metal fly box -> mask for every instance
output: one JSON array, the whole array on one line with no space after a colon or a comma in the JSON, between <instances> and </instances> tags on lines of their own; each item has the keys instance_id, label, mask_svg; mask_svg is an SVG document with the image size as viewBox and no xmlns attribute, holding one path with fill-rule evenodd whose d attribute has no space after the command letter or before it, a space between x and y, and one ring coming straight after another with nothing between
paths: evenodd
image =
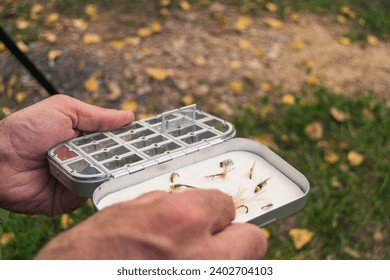
<instances>
[{"instance_id":1,"label":"metal fly box","mask_svg":"<svg viewBox=\"0 0 390 280\"><path fill-rule=\"evenodd\" d=\"M231 123L202 111L197 110L195 105L191 105L142 120L136 121L117 130L106 132L98 132L64 142L52 148L48 154L51 172L68 188L79 196L92 197L96 208L100 210L115 203L133 199L142 194L153 190L176 191L184 191L189 188L197 188L201 189L216 188L228 194L233 198L237 211L235 222L248 222L263 225L300 210L306 203L309 186L307 179L294 168L265 146L249 139L235 138L235 128Z\"/></svg>"}]
</instances>

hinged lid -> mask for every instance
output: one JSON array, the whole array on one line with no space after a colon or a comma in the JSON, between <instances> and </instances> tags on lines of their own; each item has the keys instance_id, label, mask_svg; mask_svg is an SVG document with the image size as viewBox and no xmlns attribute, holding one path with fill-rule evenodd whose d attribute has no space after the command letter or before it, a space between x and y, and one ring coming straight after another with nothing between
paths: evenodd
<instances>
[{"instance_id":1,"label":"hinged lid","mask_svg":"<svg viewBox=\"0 0 390 280\"><path fill-rule=\"evenodd\" d=\"M48 156L53 174L62 173L71 179L62 178L63 183L73 190L72 182L94 185L95 188L106 180L140 172L152 166L165 163L175 158L187 155L196 152L205 147L218 144L233 137L235 133L235 128L231 123L212 115L196 109L196 105L194 104L154 116L147 119L136 121L117 130L106 132L97 132L62 143L52 148L49 152ZM87 194L83 191L82 196L89 196L93 193Z\"/></svg>"}]
</instances>

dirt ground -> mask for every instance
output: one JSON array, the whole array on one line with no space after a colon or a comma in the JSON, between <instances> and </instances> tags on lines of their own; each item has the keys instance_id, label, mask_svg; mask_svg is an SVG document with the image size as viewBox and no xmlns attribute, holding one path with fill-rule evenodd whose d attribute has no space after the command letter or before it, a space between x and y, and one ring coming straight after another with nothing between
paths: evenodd
<instances>
[{"instance_id":1,"label":"dirt ground","mask_svg":"<svg viewBox=\"0 0 390 280\"><path fill-rule=\"evenodd\" d=\"M173 10L169 16L147 17L139 15L130 15L118 9L99 11L96 19L86 21L88 27L75 25L76 17L61 15L56 22L42 27L40 33L50 32L56 35L55 42L49 43L43 39L29 44L27 54L60 91L98 105L109 107L121 107L128 100L137 101L130 105L140 113L156 113L175 108L188 103L198 103L203 110L220 111L227 115L231 114L236 106L247 103L258 105L264 96L276 101L286 94L301 95L308 86L323 85L339 93L353 95L371 90L390 105L390 43L381 41L372 45L366 42L353 42L349 45L340 44L340 38L346 34L348 26L337 23L335 16L329 15L300 14L293 19L287 18L282 22L283 26L270 26L267 20L275 17L271 12L251 17L251 22L237 31L237 22L243 19L236 9L219 4L214 4L205 9L185 11ZM28 73L10 55L3 51L0 55L1 78L4 92L0 96L1 106L13 111L37 101L45 96L44 92ZM90 43L83 41L88 32L100 36L100 42ZM153 33L140 35L140 28L153 26L153 22L159 22ZM91 78L97 82L97 88L92 89L84 83ZM49 51L61 51L55 59L48 58ZM149 69L157 70L157 74L150 74Z\"/></svg>"}]
</instances>

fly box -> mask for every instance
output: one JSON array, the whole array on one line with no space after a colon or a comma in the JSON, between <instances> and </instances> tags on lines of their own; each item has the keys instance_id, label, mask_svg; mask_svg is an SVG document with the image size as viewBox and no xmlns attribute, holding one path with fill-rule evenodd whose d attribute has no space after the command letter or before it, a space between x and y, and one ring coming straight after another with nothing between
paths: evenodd
<instances>
[{"instance_id":1,"label":"fly box","mask_svg":"<svg viewBox=\"0 0 390 280\"><path fill-rule=\"evenodd\" d=\"M116 203L133 199L144 193L156 190L171 192L184 191L191 188L207 189L212 188L219 189L232 197L236 208L235 222L250 222L262 226L282 217L290 215L304 207L309 190L309 183L303 175L272 151L260 143L244 138L235 138L235 129L232 124L222 119L196 109L196 105L190 105L142 120L136 121L119 129L107 132L98 132L70 140L55 146L48 153L49 165L53 175L75 194L84 197L92 197L95 207L99 210Z\"/></svg>"}]
</instances>

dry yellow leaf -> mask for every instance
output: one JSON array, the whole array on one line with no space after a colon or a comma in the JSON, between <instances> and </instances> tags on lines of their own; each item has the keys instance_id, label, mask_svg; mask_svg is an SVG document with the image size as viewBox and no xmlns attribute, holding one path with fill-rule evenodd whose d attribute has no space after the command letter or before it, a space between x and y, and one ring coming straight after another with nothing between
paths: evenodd
<instances>
[{"instance_id":1,"label":"dry yellow leaf","mask_svg":"<svg viewBox=\"0 0 390 280\"><path fill-rule=\"evenodd\" d=\"M11 240L15 238L15 233L11 232L6 232L2 234L0 239L0 243L1 245L5 245L8 244Z\"/></svg>"},{"instance_id":2,"label":"dry yellow leaf","mask_svg":"<svg viewBox=\"0 0 390 280\"><path fill-rule=\"evenodd\" d=\"M243 85L242 81L238 80L234 80L230 83L230 87L233 92L233 93L237 94L241 94L243 89Z\"/></svg>"},{"instance_id":3,"label":"dry yellow leaf","mask_svg":"<svg viewBox=\"0 0 390 280\"><path fill-rule=\"evenodd\" d=\"M154 33L158 33L162 31L162 27L160 23L156 21L152 23L151 28L152 32Z\"/></svg>"},{"instance_id":4,"label":"dry yellow leaf","mask_svg":"<svg viewBox=\"0 0 390 280\"><path fill-rule=\"evenodd\" d=\"M376 242L382 242L384 239L384 235L382 231L378 228L377 227L374 233L373 238Z\"/></svg>"},{"instance_id":5,"label":"dry yellow leaf","mask_svg":"<svg viewBox=\"0 0 390 280\"><path fill-rule=\"evenodd\" d=\"M53 61L62 55L64 53L60 50L50 50L47 55L49 60L52 61Z\"/></svg>"},{"instance_id":6,"label":"dry yellow leaf","mask_svg":"<svg viewBox=\"0 0 390 280\"><path fill-rule=\"evenodd\" d=\"M241 68L241 62L237 60L234 60L230 62L230 66L231 68L236 70Z\"/></svg>"},{"instance_id":7,"label":"dry yellow leaf","mask_svg":"<svg viewBox=\"0 0 390 280\"><path fill-rule=\"evenodd\" d=\"M140 113L137 115L137 119L142 120L140 119L145 119L150 118L154 116L154 114L144 113Z\"/></svg>"},{"instance_id":8,"label":"dry yellow leaf","mask_svg":"<svg viewBox=\"0 0 390 280\"><path fill-rule=\"evenodd\" d=\"M268 115L270 113L274 111L274 106L273 108L272 104L268 104L264 106L261 106L260 110L259 112L260 116L264 117Z\"/></svg>"},{"instance_id":9,"label":"dry yellow leaf","mask_svg":"<svg viewBox=\"0 0 390 280\"><path fill-rule=\"evenodd\" d=\"M377 37L372 35L368 35L367 37L367 41L370 45L375 46L377 46L379 43L379 41Z\"/></svg>"},{"instance_id":10,"label":"dry yellow leaf","mask_svg":"<svg viewBox=\"0 0 390 280\"><path fill-rule=\"evenodd\" d=\"M131 46L138 46L141 42L141 38L137 37L128 37L124 40L125 42L125 43Z\"/></svg>"},{"instance_id":11,"label":"dry yellow leaf","mask_svg":"<svg viewBox=\"0 0 390 280\"><path fill-rule=\"evenodd\" d=\"M38 14L42 12L43 10L43 6L40 4L34 4L32 8L31 9L30 13L30 17L32 20L36 20L38 18Z\"/></svg>"},{"instance_id":12,"label":"dry yellow leaf","mask_svg":"<svg viewBox=\"0 0 390 280\"><path fill-rule=\"evenodd\" d=\"M182 97L181 100L181 101L185 106L190 105L194 103L194 98L190 95L186 95Z\"/></svg>"},{"instance_id":13,"label":"dry yellow leaf","mask_svg":"<svg viewBox=\"0 0 390 280\"><path fill-rule=\"evenodd\" d=\"M61 216L60 223L62 228L64 229L68 229L73 222L73 221L69 215L70 214L62 214Z\"/></svg>"},{"instance_id":14,"label":"dry yellow leaf","mask_svg":"<svg viewBox=\"0 0 390 280\"><path fill-rule=\"evenodd\" d=\"M98 7L96 5L92 4L89 4L85 6L84 11L87 16L92 20L93 20L97 19L98 11Z\"/></svg>"},{"instance_id":15,"label":"dry yellow leaf","mask_svg":"<svg viewBox=\"0 0 390 280\"><path fill-rule=\"evenodd\" d=\"M22 91L23 92L19 92L15 94L15 99L18 104L20 104L24 102L28 95L26 92Z\"/></svg>"},{"instance_id":16,"label":"dry yellow leaf","mask_svg":"<svg viewBox=\"0 0 390 280\"><path fill-rule=\"evenodd\" d=\"M252 45L250 41L245 39L240 39L239 42L239 47L242 49L249 49Z\"/></svg>"},{"instance_id":17,"label":"dry yellow leaf","mask_svg":"<svg viewBox=\"0 0 390 280\"><path fill-rule=\"evenodd\" d=\"M22 41L17 41L16 44L21 51L23 52L27 52L29 51L29 47Z\"/></svg>"},{"instance_id":18,"label":"dry yellow leaf","mask_svg":"<svg viewBox=\"0 0 390 280\"><path fill-rule=\"evenodd\" d=\"M309 85L316 86L314 85L319 85L320 83L320 82L317 76L313 75L308 75L305 79L305 83Z\"/></svg>"},{"instance_id":19,"label":"dry yellow leaf","mask_svg":"<svg viewBox=\"0 0 390 280\"><path fill-rule=\"evenodd\" d=\"M137 110L138 106L138 105L137 101L131 100L126 100L128 101L124 101L121 105L121 109L123 110L132 111L130 112L135 112Z\"/></svg>"},{"instance_id":20,"label":"dry yellow leaf","mask_svg":"<svg viewBox=\"0 0 390 280\"><path fill-rule=\"evenodd\" d=\"M293 13L290 15L290 19L294 22L299 23L301 20L300 15L297 13Z\"/></svg>"},{"instance_id":21,"label":"dry yellow leaf","mask_svg":"<svg viewBox=\"0 0 390 280\"><path fill-rule=\"evenodd\" d=\"M305 69L305 70L309 72L310 71L313 69L315 64L313 60L311 59L305 59L303 62L303 66Z\"/></svg>"},{"instance_id":22,"label":"dry yellow leaf","mask_svg":"<svg viewBox=\"0 0 390 280\"><path fill-rule=\"evenodd\" d=\"M45 22L48 25L50 25L58 21L59 17L60 17L59 13L51 13L46 17Z\"/></svg>"},{"instance_id":23,"label":"dry yellow leaf","mask_svg":"<svg viewBox=\"0 0 390 280\"><path fill-rule=\"evenodd\" d=\"M272 236L271 235L270 231L266 228L261 228L262 231L267 239L268 239Z\"/></svg>"},{"instance_id":24,"label":"dry yellow leaf","mask_svg":"<svg viewBox=\"0 0 390 280\"><path fill-rule=\"evenodd\" d=\"M293 41L293 49L298 51L301 50L304 46L303 42L300 37L295 37Z\"/></svg>"},{"instance_id":25,"label":"dry yellow leaf","mask_svg":"<svg viewBox=\"0 0 390 280\"><path fill-rule=\"evenodd\" d=\"M117 40L113 40L115 41L111 41L109 45L112 49L116 50L120 50L123 49L124 45L125 47L125 42L123 41Z\"/></svg>"},{"instance_id":26,"label":"dry yellow leaf","mask_svg":"<svg viewBox=\"0 0 390 280\"><path fill-rule=\"evenodd\" d=\"M5 92L6 87L5 87L4 83L0 81L0 94Z\"/></svg>"},{"instance_id":27,"label":"dry yellow leaf","mask_svg":"<svg viewBox=\"0 0 390 280\"><path fill-rule=\"evenodd\" d=\"M345 17L341 15L337 15L336 17L336 21L341 24L344 25L347 23L347 18L345 18Z\"/></svg>"},{"instance_id":28,"label":"dry yellow leaf","mask_svg":"<svg viewBox=\"0 0 390 280\"><path fill-rule=\"evenodd\" d=\"M1 109L6 116L10 115L12 113L10 108L6 106L3 106Z\"/></svg>"},{"instance_id":29,"label":"dry yellow leaf","mask_svg":"<svg viewBox=\"0 0 390 280\"><path fill-rule=\"evenodd\" d=\"M259 58L263 57L265 54L265 53L264 49L261 48L257 48L255 51L255 56Z\"/></svg>"},{"instance_id":30,"label":"dry yellow leaf","mask_svg":"<svg viewBox=\"0 0 390 280\"><path fill-rule=\"evenodd\" d=\"M278 6L275 4L271 2L267 2L266 5L267 10L273 13L276 13L278 10Z\"/></svg>"},{"instance_id":31,"label":"dry yellow leaf","mask_svg":"<svg viewBox=\"0 0 390 280\"><path fill-rule=\"evenodd\" d=\"M89 77L90 78L86 80L83 85L86 90L90 92L94 92L98 90L99 88L99 83L97 79L99 77L100 73L97 72L93 74Z\"/></svg>"},{"instance_id":32,"label":"dry yellow leaf","mask_svg":"<svg viewBox=\"0 0 390 280\"><path fill-rule=\"evenodd\" d=\"M342 188L342 184L341 183L337 178L338 177L332 177L331 182L332 187L338 189Z\"/></svg>"},{"instance_id":33,"label":"dry yellow leaf","mask_svg":"<svg viewBox=\"0 0 390 280\"><path fill-rule=\"evenodd\" d=\"M281 100L282 105L283 104L290 105L294 105L295 103L295 97L291 94L284 94Z\"/></svg>"},{"instance_id":34,"label":"dry yellow leaf","mask_svg":"<svg viewBox=\"0 0 390 280\"><path fill-rule=\"evenodd\" d=\"M166 7L170 5L171 1L169 0L160 0L160 5L164 7Z\"/></svg>"},{"instance_id":35,"label":"dry yellow leaf","mask_svg":"<svg viewBox=\"0 0 390 280\"><path fill-rule=\"evenodd\" d=\"M109 93L110 94L105 94L103 97L105 100L112 101L118 100L122 95L122 91L118 83L114 81L108 81L105 83L108 89Z\"/></svg>"},{"instance_id":36,"label":"dry yellow leaf","mask_svg":"<svg viewBox=\"0 0 390 280\"><path fill-rule=\"evenodd\" d=\"M248 16L239 16L235 24L235 29L242 32L243 31L245 31L251 24L252 26L252 18Z\"/></svg>"},{"instance_id":37,"label":"dry yellow leaf","mask_svg":"<svg viewBox=\"0 0 390 280\"><path fill-rule=\"evenodd\" d=\"M349 117L349 115L343 111L336 108L337 107L333 107L330 109L330 113L331 115L336 121L341 123L342 122L346 121Z\"/></svg>"},{"instance_id":38,"label":"dry yellow leaf","mask_svg":"<svg viewBox=\"0 0 390 280\"><path fill-rule=\"evenodd\" d=\"M164 8L163 8L161 9L160 10L160 14L165 17L168 17L170 15L170 11L168 9Z\"/></svg>"},{"instance_id":39,"label":"dry yellow leaf","mask_svg":"<svg viewBox=\"0 0 390 280\"><path fill-rule=\"evenodd\" d=\"M274 141L273 136L270 134L260 134L262 135L258 135L253 138L255 140L272 149L276 150L278 148L275 142Z\"/></svg>"},{"instance_id":40,"label":"dry yellow leaf","mask_svg":"<svg viewBox=\"0 0 390 280\"><path fill-rule=\"evenodd\" d=\"M0 43L0 52L4 51L6 49L5 45L1 42Z\"/></svg>"},{"instance_id":41,"label":"dry yellow leaf","mask_svg":"<svg viewBox=\"0 0 390 280\"><path fill-rule=\"evenodd\" d=\"M17 19L15 23L16 24L16 28L20 30L24 30L28 28L30 25L31 24L27 21L23 19Z\"/></svg>"},{"instance_id":42,"label":"dry yellow leaf","mask_svg":"<svg viewBox=\"0 0 390 280\"><path fill-rule=\"evenodd\" d=\"M206 64L206 60L203 56L199 56L195 58L193 62L196 66L201 67L205 66Z\"/></svg>"},{"instance_id":43,"label":"dry yellow leaf","mask_svg":"<svg viewBox=\"0 0 390 280\"><path fill-rule=\"evenodd\" d=\"M83 37L83 43L87 45L92 44L96 44L101 42L102 40L101 36L95 33L85 33Z\"/></svg>"},{"instance_id":44,"label":"dry yellow leaf","mask_svg":"<svg viewBox=\"0 0 390 280\"><path fill-rule=\"evenodd\" d=\"M325 154L324 158L325 162L332 164L333 164L339 161L340 157L339 156L336 152L332 151L327 151Z\"/></svg>"},{"instance_id":45,"label":"dry yellow leaf","mask_svg":"<svg viewBox=\"0 0 390 280\"><path fill-rule=\"evenodd\" d=\"M356 18L356 13L352 11L350 7L346 6L342 6L340 9L341 12L347 15L352 19Z\"/></svg>"},{"instance_id":46,"label":"dry yellow leaf","mask_svg":"<svg viewBox=\"0 0 390 280\"><path fill-rule=\"evenodd\" d=\"M47 42L49 43L53 43L57 41L57 35L55 33L48 31L47 31L42 34L42 39Z\"/></svg>"},{"instance_id":47,"label":"dry yellow leaf","mask_svg":"<svg viewBox=\"0 0 390 280\"><path fill-rule=\"evenodd\" d=\"M276 29L277 30L282 28L284 24L283 23L282 21L274 18L268 17L267 17L263 20L266 25L273 29Z\"/></svg>"},{"instance_id":48,"label":"dry yellow leaf","mask_svg":"<svg viewBox=\"0 0 390 280\"><path fill-rule=\"evenodd\" d=\"M324 133L322 124L318 121L314 121L305 127L304 132L307 137L312 140L319 140L323 138L323 133Z\"/></svg>"},{"instance_id":49,"label":"dry yellow leaf","mask_svg":"<svg viewBox=\"0 0 390 280\"><path fill-rule=\"evenodd\" d=\"M184 11L188 11L191 10L191 5L188 1L184 0L181 0L179 3L180 8Z\"/></svg>"},{"instance_id":50,"label":"dry yellow leaf","mask_svg":"<svg viewBox=\"0 0 390 280\"><path fill-rule=\"evenodd\" d=\"M273 87L271 83L267 82L262 82L260 86L261 91L265 92L269 92L272 88Z\"/></svg>"},{"instance_id":51,"label":"dry yellow leaf","mask_svg":"<svg viewBox=\"0 0 390 280\"><path fill-rule=\"evenodd\" d=\"M152 55L152 50L149 48L143 48L142 47L141 52L142 57L146 57Z\"/></svg>"},{"instance_id":52,"label":"dry yellow leaf","mask_svg":"<svg viewBox=\"0 0 390 280\"><path fill-rule=\"evenodd\" d=\"M340 37L338 40L340 44L344 46L348 46L351 45L351 39L347 37Z\"/></svg>"},{"instance_id":53,"label":"dry yellow leaf","mask_svg":"<svg viewBox=\"0 0 390 280\"><path fill-rule=\"evenodd\" d=\"M355 151L350 151L347 156L347 159L350 165L355 166L359 166L363 163L365 159L364 155L361 154Z\"/></svg>"},{"instance_id":54,"label":"dry yellow leaf","mask_svg":"<svg viewBox=\"0 0 390 280\"><path fill-rule=\"evenodd\" d=\"M80 30L84 30L83 31L87 29L88 27L88 23L83 19L76 19L72 20L72 23L73 27L74 27Z\"/></svg>"},{"instance_id":55,"label":"dry yellow leaf","mask_svg":"<svg viewBox=\"0 0 390 280\"><path fill-rule=\"evenodd\" d=\"M294 228L289 231L289 234L292 239L294 247L296 250L300 250L302 248L310 242L311 242L313 237L314 237L314 233L312 231L302 228Z\"/></svg>"},{"instance_id":56,"label":"dry yellow leaf","mask_svg":"<svg viewBox=\"0 0 390 280\"><path fill-rule=\"evenodd\" d=\"M163 81L164 80L168 77L168 74L166 70L159 68L147 68L146 71L147 74L153 78L159 81Z\"/></svg>"},{"instance_id":57,"label":"dry yellow leaf","mask_svg":"<svg viewBox=\"0 0 390 280\"><path fill-rule=\"evenodd\" d=\"M357 250L350 248L352 247L346 246L342 248L342 251L352 257L358 259L360 258L360 254Z\"/></svg>"},{"instance_id":58,"label":"dry yellow leaf","mask_svg":"<svg viewBox=\"0 0 390 280\"><path fill-rule=\"evenodd\" d=\"M152 30L148 27L142 27L144 28L139 28L137 31L137 35L140 37L147 37L152 35Z\"/></svg>"}]
</instances>

